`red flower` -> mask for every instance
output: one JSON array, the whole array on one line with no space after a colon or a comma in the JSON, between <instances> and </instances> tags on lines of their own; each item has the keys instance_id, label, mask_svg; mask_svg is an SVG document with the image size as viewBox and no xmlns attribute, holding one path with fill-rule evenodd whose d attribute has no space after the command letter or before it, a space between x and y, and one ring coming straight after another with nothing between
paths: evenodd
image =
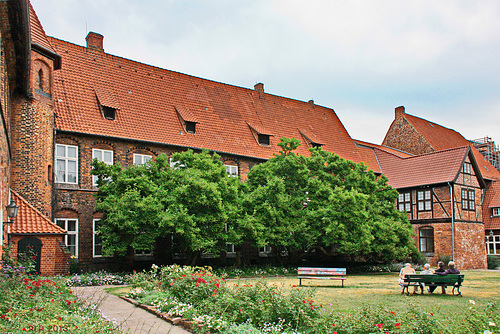
<instances>
[{"instance_id":1,"label":"red flower","mask_svg":"<svg viewBox=\"0 0 500 334\"><path fill-rule=\"evenodd\" d=\"M390 314L395 315L395 312L391 312L393 311L389 312Z\"/></svg>"},{"instance_id":2,"label":"red flower","mask_svg":"<svg viewBox=\"0 0 500 334\"><path fill-rule=\"evenodd\" d=\"M401 326L401 323L395 323L394 326L397 327Z\"/></svg>"},{"instance_id":3,"label":"red flower","mask_svg":"<svg viewBox=\"0 0 500 334\"><path fill-rule=\"evenodd\" d=\"M379 327L377 328L382 329L384 325L383 323L378 323L380 324L376 324L375 327Z\"/></svg>"}]
</instances>

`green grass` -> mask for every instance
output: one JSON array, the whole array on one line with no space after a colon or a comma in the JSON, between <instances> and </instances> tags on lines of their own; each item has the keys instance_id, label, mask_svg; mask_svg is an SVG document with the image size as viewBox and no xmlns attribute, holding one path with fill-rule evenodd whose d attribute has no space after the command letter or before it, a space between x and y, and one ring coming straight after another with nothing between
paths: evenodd
<instances>
[{"instance_id":1,"label":"green grass","mask_svg":"<svg viewBox=\"0 0 500 334\"><path fill-rule=\"evenodd\" d=\"M500 302L500 271L469 270L461 272L466 276L461 290L463 297L452 296L450 287L446 289L447 295L442 295L439 287L433 294L415 295L400 295L401 289L397 282L398 273L374 273L359 275L348 275L343 288L340 281L330 280L303 280L301 289L316 288L315 304L332 304L336 311L347 312L370 306L375 307L381 306L391 311L404 310L408 308L410 303L417 306L434 310L436 314L460 312L465 307L471 306L469 300L473 300L478 307L483 307L493 301ZM270 283L292 288L295 284L298 288L298 279L290 277L272 277L268 279ZM251 282L255 279L240 279L244 282Z\"/></svg>"}]
</instances>

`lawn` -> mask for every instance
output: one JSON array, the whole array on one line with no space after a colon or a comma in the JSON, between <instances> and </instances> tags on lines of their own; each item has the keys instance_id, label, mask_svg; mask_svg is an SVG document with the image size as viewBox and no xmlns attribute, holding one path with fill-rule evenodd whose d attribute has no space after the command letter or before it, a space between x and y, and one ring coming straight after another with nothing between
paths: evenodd
<instances>
[{"instance_id":1,"label":"lawn","mask_svg":"<svg viewBox=\"0 0 500 334\"><path fill-rule=\"evenodd\" d=\"M451 296L451 288L447 288L447 295L442 295L439 288L433 294L415 295L400 295L400 287L397 283L398 273L376 273L353 275L348 275L342 289L340 281L328 280L303 280L301 289L307 289L312 288L316 289L315 303L334 305L336 310L343 312L348 312L357 309L370 306L376 307L381 306L393 311L404 310L411 303L419 307L434 309L436 314L459 312L469 305L469 300L473 300L478 307L483 307L492 301L500 302L500 271L470 270L461 272L466 276L461 290L463 297ZM268 277L270 283L287 287L298 286L298 279L290 277ZM242 279L241 281L251 283L257 279ZM237 280L229 280L233 285Z\"/></svg>"}]
</instances>

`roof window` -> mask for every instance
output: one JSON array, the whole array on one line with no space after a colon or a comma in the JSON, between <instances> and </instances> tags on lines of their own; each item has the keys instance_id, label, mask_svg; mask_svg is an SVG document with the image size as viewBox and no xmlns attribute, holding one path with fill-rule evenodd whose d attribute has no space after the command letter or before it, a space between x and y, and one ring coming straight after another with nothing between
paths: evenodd
<instances>
[{"instance_id":1,"label":"roof window","mask_svg":"<svg viewBox=\"0 0 500 334\"><path fill-rule=\"evenodd\" d=\"M111 120L115 120L116 113L116 109L114 108L109 107L105 106L101 106L104 118Z\"/></svg>"},{"instance_id":2,"label":"roof window","mask_svg":"<svg viewBox=\"0 0 500 334\"><path fill-rule=\"evenodd\" d=\"M259 145L266 146L270 146L270 138L272 135L269 131L265 130L262 126L260 126L257 124L251 124L247 122L248 126L249 126L252 133L252 134L258 143Z\"/></svg>"},{"instance_id":3,"label":"roof window","mask_svg":"<svg viewBox=\"0 0 500 334\"><path fill-rule=\"evenodd\" d=\"M116 111L120 109L119 105L112 92L106 89L102 88L94 88L95 93L98 101L100 110L104 118L110 120L116 120Z\"/></svg>"},{"instance_id":4,"label":"roof window","mask_svg":"<svg viewBox=\"0 0 500 334\"><path fill-rule=\"evenodd\" d=\"M177 113L180 122L186 133L196 134L196 125L198 122L197 118L193 114L189 109L183 106L175 106L175 109Z\"/></svg>"},{"instance_id":5,"label":"roof window","mask_svg":"<svg viewBox=\"0 0 500 334\"><path fill-rule=\"evenodd\" d=\"M262 134L258 134L258 143L261 145L270 145L270 135Z\"/></svg>"}]
</instances>

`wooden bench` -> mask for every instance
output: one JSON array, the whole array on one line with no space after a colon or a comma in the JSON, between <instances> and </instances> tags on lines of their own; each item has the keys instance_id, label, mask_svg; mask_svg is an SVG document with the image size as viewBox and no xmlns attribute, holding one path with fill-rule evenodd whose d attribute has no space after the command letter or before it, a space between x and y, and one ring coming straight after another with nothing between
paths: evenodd
<instances>
[{"instance_id":1,"label":"wooden bench","mask_svg":"<svg viewBox=\"0 0 500 334\"><path fill-rule=\"evenodd\" d=\"M302 279L319 279L342 280L342 287L344 287L344 280L346 280L346 268L328 268L306 267L298 267L299 286L301 286Z\"/></svg>"},{"instance_id":2,"label":"wooden bench","mask_svg":"<svg viewBox=\"0 0 500 334\"><path fill-rule=\"evenodd\" d=\"M437 286L445 286L443 287L452 286L452 294L455 295L454 291L457 289L457 296L462 296L460 291L460 287L464 279L464 275L462 274L439 275L435 274L425 275L411 274L405 276L403 286L409 296L409 287L417 285L421 287L422 293L423 294L422 284L425 284L426 287Z\"/></svg>"}]
</instances>

